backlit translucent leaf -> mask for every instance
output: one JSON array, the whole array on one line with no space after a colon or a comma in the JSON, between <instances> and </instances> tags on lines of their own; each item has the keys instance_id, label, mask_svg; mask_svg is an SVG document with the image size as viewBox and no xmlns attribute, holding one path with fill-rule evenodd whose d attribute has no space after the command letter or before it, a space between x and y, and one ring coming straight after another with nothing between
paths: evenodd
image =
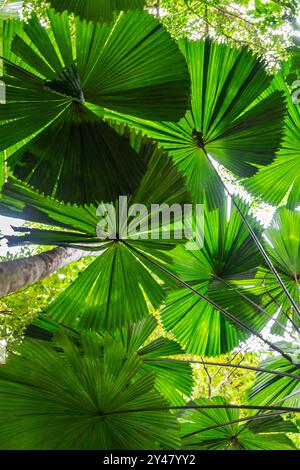
<instances>
[{"instance_id":1,"label":"backlit translucent leaf","mask_svg":"<svg viewBox=\"0 0 300 470\"><path fill-rule=\"evenodd\" d=\"M141 366L141 361L137 354L127 354L120 344L108 338L101 341L97 335L88 334L81 337L81 350L64 334L58 334L53 344L42 344L37 340L26 339L21 348L21 355L10 358L7 364L0 366L0 448L7 450L62 450L137 449L157 448L162 445L172 448L178 448L180 443L177 433L178 426L175 417L162 409L168 404L154 389L154 374L150 374L138 379L137 374ZM160 411L145 411L154 408Z\"/></svg>"}]
</instances>

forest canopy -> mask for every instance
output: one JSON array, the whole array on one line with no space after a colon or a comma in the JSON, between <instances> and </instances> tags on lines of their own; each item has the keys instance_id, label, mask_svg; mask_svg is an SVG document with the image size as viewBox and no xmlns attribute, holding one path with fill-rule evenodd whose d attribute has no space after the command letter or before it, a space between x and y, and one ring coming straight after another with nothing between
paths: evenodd
<instances>
[{"instance_id":1,"label":"forest canopy","mask_svg":"<svg viewBox=\"0 0 300 470\"><path fill-rule=\"evenodd\" d=\"M296 0L198 0L60 0L15 2L0 0L1 56L0 103L0 450L299 450L300 404L300 89L300 2Z\"/></svg>"}]
</instances>

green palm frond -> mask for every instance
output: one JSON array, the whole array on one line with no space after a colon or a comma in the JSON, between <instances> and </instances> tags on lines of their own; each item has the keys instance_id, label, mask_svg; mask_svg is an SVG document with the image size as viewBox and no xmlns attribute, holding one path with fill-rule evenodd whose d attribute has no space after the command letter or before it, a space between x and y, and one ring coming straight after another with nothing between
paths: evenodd
<instances>
[{"instance_id":1,"label":"green palm frond","mask_svg":"<svg viewBox=\"0 0 300 470\"><path fill-rule=\"evenodd\" d=\"M97 21L110 22L113 18L113 12L122 10L125 11L129 10L142 9L145 4L145 0L76 0L74 3L74 0L51 0L50 3L56 11L62 12L66 10L70 13L77 15L84 19L91 21Z\"/></svg>"},{"instance_id":2,"label":"green palm frond","mask_svg":"<svg viewBox=\"0 0 300 470\"><path fill-rule=\"evenodd\" d=\"M265 230L265 248L289 292L298 305L300 304L300 212L296 211L291 211L285 208L279 208L275 214L271 226ZM283 292L278 285L275 277L266 267L262 266L257 273L253 285L253 293L261 296L267 310L275 314L278 312L278 320L283 326L287 325L290 316L295 326L300 326L299 319L295 314ZM274 324L272 328L272 332L282 334L282 330L279 326Z\"/></svg>"},{"instance_id":3,"label":"green palm frond","mask_svg":"<svg viewBox=\"0 0 300 470\"><path fill-rule=\"evenodd\" d=\"M179 357L186 353L177 342L161 336L156 332L157 324L156 320L150 316L138 322L111 333L112 336L123 345L128 354L137 353L141 359L142 365L137 375L142 377L150 372L155 373L155 389L165 397L168 401L174 405L184 405L185 401L183 397L188 397L192 393L193 381L193 377L191 365L187 363L173 363L165 361L175 356ZM52 321L45 317L41 317L34 321L27 329L26 336L44 341L51 341L57 332L61 328L60 324ZM68 328L64 326L75 342L78 342L79 332ZM101 337L105 334L98 333Z\"/></svg>"},{"instance_id":4,"label":"green palm frond","mask_svg":"<svg viewBox=\"0 0 300 470\"><path fill-rule=\"evenodd\" d=\"M78 277L47 309L48 315L54 320L69 324L75 328L100 330L104 328L109 330L113 330L129 323L138 321L148 315L148 301L154 309L158 309L164 298L164 291L159 270L152 267L150 263L145 263L142 257L137 257L129 245L125 245L121 242L110 243L106 251L92 262L86 270L81 273Z\"/></svg>"},{"instance_id":5,"label":"green palm frond","mask_svg":"<svg viewBox=\"0 0 300 470\"><path fill-rule=\"evenodd\" d=\"M280 271L294 279L300 278L300 211L291 211L282 207L276 212L271 226L265 230L265 235L269 243L265 245L273 262Z\"/></svg>"},{"instance_id":6,"label":"green palm frond","mask_svg":"<svg viewBox=\"0 0 300 470\"><path fill-rule=\"evenodd\" d=\"M281 149L279 151L273 163L264 168L260 169L258 173L247 181L245 183L246 188L256 196L262 197L266 201L274 205L280 204L288 193L287 206L291 209L296 208L300 203L300 172L299 167L300 139L299 133L300 123L300 111L299 106L294 103L292 97L292 92L288 88L285 82L282 72L279 72L272 85L272 89L283 90L288 110L285 120L285 134Z\"/></svg>"},{"instance_id":7,"label":"green palm frond","mask_svg":"<svg viewBox=\"0 0 300 470\"><path fill-rule=\"evenodd\" d=\"M150 261L154 260L162 265L172 260L166 253L185 240L174 239L173 221L161 221L157 229L158 239L152 237L152 225L147 223L145 239L131 238L131 226L140 216L128 217L128 237L122 238L120 231L118 239L102 239L98 237L96 229L101 217L96 214L97 206L75 208L42 197L30 190L22 188L21 184L9 183L4 187L4 196L0 203L0 213L8 215L15 213L17 218L21 215L59 228L46 229L18 228L20 235L7 236L10 245L17 245L27 243L35 244L68 246L101 253L75 281L49 306L49 314L54 320L87 329L92 328L96 330L118 328L141 319L148 315L148 301L156 310L161 304L165 295L163 282L173 285L172 280ZM138 137L131 137L136 149L140 148L140 158L147 163L147 168L135 193L131 197L129 203L143 203L149 210L146 220L151 222L153 214L157 213L161 204L182 204L188 201L190 196L185 188L183 179L168 156L148 141L144 143ZM157 210L151 210L153 202L159 205ZM168 237L164 239L166 228Z\"/></svg>"},{"instance_id":8,"label":"green palm frond","mask_svg":"<svg viewBox=\"0 0 300 470\"><path fill-rule=\"evenodd\" d=\"M291 377L284 377L277 375L272 376L268 373L260 372L257 373L256 380L250 392L250 403L262 405L275 404L279 406L285 406L300 407L300 382L299 378L300 372L300 355L299 348L297 346L290 344L284 344L285 350L287 350L294 360L295 364L292 364L285 359L276 357L264 360L260 366L266 369L289 373L295 375L295 380Z\"/></svg>"},{"instance_id":9,"label":"green palm frond","mask_svg":"<svg viewBox=\"0 0 300 470\"><path fill-rule=\"evenodd\" d=\"M269 86L271 79L267 74L262 63L257 60L251 53L244 49L236 49L228 45L215 43L210 41L181 41L179 44L188 64L192 82L191 110L177 123L144 121L107 112L107 117L124 120L157 140L170 154L183 173L187 176L189 185L196 202L203 202L205 193L210 208L218 206L224 197L222 185L218 179L208 156L212 157L237 177L249 177L255 174L261 166L271 163L274 159L283 135L282 124L285 110L282 91L269 91L266 96L261 96Z\"/></svg>"},{"instance_id":10,"label":"green palm frond","mask_svg":"<svg viewBox=\"0 0 300 470\"><path fill-rule=\"evenodd\" d=\"M172 254L174 265L173 269L177 272L179 277L195 289L235 316L245 324L254 328L259 332L269 319L264 314L256 310L251 303L244 299L245 295L252 301L258 302L250 291L256 271L261 261L259 253L252 239L242 221L237 210L233 208L230 216L230 209L225 202L220 208L205 213L204 226L204 244L201 250L195 251L188 251L183 247L178 247ZM181 287L169 293L166 302L166 306L162 313L162 321L165 328L173 333L185 348L188 353L201 354L208 356L217 356L233 349L247 334L229 320L219 311L185 287ZM244 280L246 289L237 289L235 283L240 280ZM248 207L240 201L239 205L243 213L248 213ZM252 219L252 226L258 232L260 228L256 222Z\"/></svg>"},{"instance_id":11,"label":"green palm frond","mask_svg":"<svg viewBox=\"0 0 300 470\"><path fill-rule=\"evenodd\" d=\"M77 231L91 236L95 236L95 230L98 220L96 214L96 206L90 205L86 205L82 207L78 207L67 204L63 204L48 197L44 197L26 186L15 178L9 178L7 183L3 187L0 199L0 214L5 217L20 219L30 222L34 222L55 227L60 227L72 231Z\"/></svg>"},{"instance_id":12,"label":"green palm frond","mask_svg":"<svg viewBox=\"0 0 300 470\"><path fill-rule=\"evenodd\" d=\"M136 377L143 363L136 353L128 354L121 345L110 338L99 339L98 335L89 333L81 336L80 348L76 345L63 333L57 333L53 344L42 344L38 341L30 339L25 340L18 355L10 358L7 364L0 366L0 448L15 450L47 450L67 449L71 450L128 449L142 449L166 447L177 449L180 445L176 417L166 410L167 402L154 389L154 373ZM153 408L161 411L146 411Z\"/></svg>"},{"instance_id":13,"label":"green palm frond","mask_svg":"<svg viewBox=\"0 0 300 470\"><path fill-rule=\"evenodd\" d=\"M50 28L43 27L35 16L27 23L10 22L4 25L4 81L6 85L6 104L0 107L0 150L10 149L8 163L17 177L46 195L68 202L81 204L113 199L118 195L133 191L143 171L142 162L127 142L100 117L88 110L88 103L149 119L167 119L176 120L184 114L188 105L190 79L185 61L176 44L155 18L145 12L120 13L112 25L87 23L78 19L70 20L66 12L60 15L49 9L47 16L50 24Z\"/></svg>"},{"instance_id":14,"label":"green palm frond","mask_svg":"<svg viewBox=\"0 0 300 470\"><path fill-rule=\"evenodd\" d=\"M174 357L182 356L185 352L181 346L175 341L161 336L150 341L150 336L154 333L157 323L151 316L137 323L121 330L113 335L120 339L122 343L128 352L137 351L143 362L143 374L154 370L156 378L156 389L174 405L185 405L185 401L182 396L188 397L192 393L193 379L191 365L187 363L179 363L165 362L164 360Z\"/></svg>"},{"instance_id":15,"label":"green palm frond","mask_svg":"<svg viewBox=\"0 0 300 470\"><path fill-rule=\"evenodd\" d=\"M183 449L196 450L196 449L209 450L297 450L296 446L285 434L289 432L298 432L297 426L289 421L285 421L279 416L258 415L254 415L248 420L243 420L238 409L217 409L187 410L180 416L183 422L181 432L183 445ZM197 400L195 404L200 406L207 405L226 405L226 400L220 397L216 397L211 400L202 398Z\"/></svg>"},{"instance_id":16,"label":"green palm frond","mask_svg":"<svg viewBox=\"0 0 300 470\"><path fill-rule=\"evenodd\" d=\"M19 227L18 231L26 233L23 237L17 236L8 236L9 244L34 243L43 245L60 244L66 244L74 246L79 243L89 243L101 245L102 241L98 239L96 233L97 225L102 218L98 210L100 206L105 211L105 205L100 201L94 205L86 205L82 207L78 207L63 203L44 197L14 178L9 178L7 183L3 187L0 202L0 214L12 218L23 219L30 222L36 222L65 230L43 230ZM139 134L118 128L118 132L125 136L143 164L144 170L133 194L128 194L128 206L142 203L149 212L149 219L155 215L155 210L150 208L154 204L171 206L176 203L180 205L190 202L190 195L186 188L185 181L170 159L162 150ZM162 233L158 233L160 241L156 246L170 248L168 241L162 239ZM175 227L176 218L170 221L165 228L170 228L170 241ZM130 222L133 222L138 216L131 215L128 220L128 229L130 237ZM149 220L149 224L144 223L150 233L152 228ZM159 221L158 230L162 230L163 221ZM114 204L117 212L119 203L117 199ZM92 249L92 244L84 247L88 250ZM180 242L173 240L172 245ZM152 248L156 241L152 240Z\"/></svg>"}]
</instances>

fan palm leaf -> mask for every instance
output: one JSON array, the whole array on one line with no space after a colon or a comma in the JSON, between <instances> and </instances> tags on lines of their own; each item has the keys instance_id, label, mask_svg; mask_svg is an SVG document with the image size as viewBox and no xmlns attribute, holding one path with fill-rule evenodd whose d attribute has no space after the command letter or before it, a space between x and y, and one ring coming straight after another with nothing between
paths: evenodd
<instances>
[{"instance_id":1,"label":"fan palm leaf","mask_svg":"<svg viewBox=\"0 0 300 470\"><path fill-rule=\"evenodd\" d=\"M258 372L256 378L255 382L250 392L250 403L262 405L275 404L282 406L300 407L300 382L299 377L300 367L300 358L299 349L291 344L284 344L285 348L294 359L295 364L292 364L284 358L273 357L265 360L261 363L261 367L271 370L276 370L282 372L287 372L296 376L294 380L292 377L271 376L267 373L262 372Z\"/></svg>"},{"instance_id":2,"label":"fan palm leaf","mask_svg":"<svg viewBox=\"0 0 300 470\"><path fill-rule=\"evenodd\" d=\"M155 260L163 265L172 260L166 253L185 240L175 239L171 221L161 222L157 233L158 239L152 237L152 223L147 224L146 239L131 238L130 225L140 216L128 218L128 237L122 238L120 230L119 236L112 239L100 239L97 234L97 226L101 218L97 213L97 206L75 208L42 197L32 191L17 185L8 183L4 188L4 197L0 203L0 212L7 215L14 213L20 218L20 212L29 219L56 226L57 230L22 228L17 229L22 235L7 236L10 245L29 243L34 244L68 246L101 253L50 306L48 312L53 320L86 329L92 328L98 331L102 329L112 330L137 321L148 315L148 302L156 309L161 305L165 295L163 284L174 285L170 278L150 261ZM162 204L184 203L189 200L189 195L185 188L184 181L172 162L161 150L155 148L152 143L140 141L140 137L136 135L135 142L136 148L140 147L140 158L145 160L147 169L131 199L132 203L143 203L149 210L147 217L156 214ZM168 227L170 237L164 238L164 231ZM158 207L155 211L151 211L152 203L157 203ZM146 253L149 259L142 257Z\"/></svg>"},{"instance_id":3,"label":"fan palm leaf","mask_svg":"<svg viewBox=\"0 0 300 470\"><path fill-rule=\"evenodd\" d=\"M155 139L167 150L181 170L188 177L188 183L196 202L203 202L205 194L210 208L218 206L224 197L222 184L219 180L208 156L212 157L237 177L249 177L255 174L259 167L272 163L282 138L282 123L285 110L281 91L271 91L265 96L261 96L269 86L271 79L267 74L262 63L257 60L251 53L244 49L236 49L228 45L215 43L211 41L183 41L178 42L188 64L192 83L191 108L179 123L145 121L118 115L114 113L107 113L108 118L123 119Z\"/></svg>"},{"instance_id":4,"label":"fan palm leaf","mask_svg":"<svg viewBox=\"0 0 300 470\"><path fill-rule=\"evenodd\" d=\"M81 336L81 349L70 340L66 334L57 334L54 344L42 344L31 339L26 339L21 348L20 355L10 358L7 364L0 366L0 394L1 398L0 445L2 449L35 450L56 449L82 450L117 449L144 449L163 446L178 448L180 444L176 419L169 411L146 412L148 408L160 409L167 406L167 402L153 389L155 376L151 373L138 379L137 374L141 366L141 361L137 354L129 354L117 343L110 338L99 339L98 335L88 334Z\"/></svg>"},{"instance_id":5,"label":"fan palm leaf","mask_svg":"<svg viewBox=\"0 0 300 470\"><path fill-rule=\"evenodd\" d=\"M71 231L77 231L83 234L88 234L92 237L95 236L95 227L98 220L96 214L96 206L90 205L79 207L68 204L63 204L57 201L43 196L26 186L15 178L10 177L7 183L3 185L0 200L0 214L5 217L20 219L30 222L38 223L55 227L59 227Z\"/></svg>"},{"instance_id":6,"label":"fan palm leaf","mask_svg":"<svg viewBox=\"0 0 300 470\"><path fill-rule=\"evenodd\" d=\"M273 163L259 170L257 174L250 178L245 183L246 188L256 196L262 197L266 201L274 205L280 204L288 193L287 207L294 210L300 203L300 176L299 163L300 141L299 133L300 121L300 112L299 107L294 104L292 98L291 93L286 84L282 72L280 72L272 84L272 89L283 90L287 106L287 114L285 120L285 133L282 145Z\"/></svg>"},{"instance_id":7,"label":"fan palm leaf","mask_svg":"<svg viewBox=\"0 0 300 470\"><path fill-rule=\"evenodd\" d=\"M286 435L286 433L293 432L298 432L297 426L289 421L284 421L280 416L256 415L251 416L249 421L239 422L241 418L239 409L222 409L214 408L216 409L189 410L184 412L181 417L183 421L181 430L183 446L183 449L226 450L297 450L296 446ZM211 400L202 398L197 400L195 404L200 406L207 405L226 405L226 400L220 397L216 397Z\"/></svg>"},{"instance_id":8,"label":"fan palm leaf","mask_svg":"<svg viewBox=\"0 0 300 470\"><path fill-rule=\"evenodd\" d=\"M300 305L300 289L299 285L300 273L300 213L297 211L291 211L285 208L281 208L276 211L270 227L265 230L265 248L274 265L279 273L287 289L297 304ZM278 320L283 326L287 325L289 318L291 318L294 327L299 327L299 319L291 308L289 302L278 285L275 277L265 266L261 266L256 275L253 285L253 293L261 296L267 310L274 314L278 313ZM275 333L282 334L282 329L275 323L271 330Z\"/></svg>"},{"instance_id":9,"label":"fan palm leaf","mask_svg":"<svg viewBox=\"0 0 300 470\"><path fill-rule=\"evenodd\" d=\"M6 85L6 105L2 106L0 112L1 129L0 134L0 150L10 149L9 165L16 176L43 193L63 201L80 204L113 199L118 195L132 192L143 171L143 164L134 151L118 133L109 127L102 117L97 116L88 109L88 103L147 118L177 120L185 113L188 103L189 77L186 63L176 44L155 18L143 12L120 13L112 25L87 23L76 18L73 25L66 12L60 15L48 9L47 16L51 28L44 28L35 16L26 24L11 22L5 25L4 75L3 79Z\"/></svg>"},{"instance_id":10,"label":"fan palm leaf","mask_svg":"<svg viewBox=\"0 0 300 470\"><path fill-rule=\"evenodd\" d=\"M260 255L252 239L242 221L237 210L233 208L230 216L230 209L225 202L220 208L205 213L204 226L204 245L200 251L188 251L183 247L179 247L171 254L174 261L173 269L177 272L178 276L199 292L209 298L258 332L269 321L267 317L255 309L251 303L245 300L245 294L252 300L256 300L246 289L236 290L235 285L236 279L243 279L250 290L257 269L260 263ZM217 356L233 349L247 334L231 322L219 311L185 287L181 287L170 292L166 300L166 306L162 312L162 321L165 328L173 333L185 348L188 353L201 354L207 356ZM239 206L244 213L248 212L247 206L240 201ZM256 231L260 231L258 224L252 220L252 226Z\"/></svg>"},{"instance_id":11,"label":"fan palm leaf","mask_svg":"<svg viewBox=\"0 0 300 470\"><path fill-rule=\"evenodd\" d=\"M165 359L184 355L184 351L178 343L173 340L158 335L157 328L157 323L154 317L149 316L139 322L111 333L114 338L122 344L126 351L130 354L137 353L142 361L142 366L138 372L138 376L143 376L151 372L155 374L155 389L171 403L174 405L184 405L185 403L183 396L188 397L192 393L193 379L191 365L187 363L171 363L165 362ZM27 329L26 336L45 341L51 341L57 332L61 327L61 325L48 319L44 316L34 321ZM64 327L72 337L74 341L78 341L79 333L74 330L68 329L64 324ZM103 337L105 334L98 333Z\"/></svg>"}]
</instances>

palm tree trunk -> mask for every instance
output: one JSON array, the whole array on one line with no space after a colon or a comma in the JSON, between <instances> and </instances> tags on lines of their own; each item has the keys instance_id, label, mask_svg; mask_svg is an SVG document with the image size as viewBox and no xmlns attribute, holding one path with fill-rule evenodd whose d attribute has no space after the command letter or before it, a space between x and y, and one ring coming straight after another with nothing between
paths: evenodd
<instances>
[{"instance_id":1,"label":"palm tree trunk","mask_svg":"<svg viewBox=\"0 0 300 470\"><path fill-rule=\"evenodd\" d=\"M0 298L33 284L47 277L72 262L77 261L83 257L89 255L89 252L77 249L66 247L58 247L48 251L37 255L10 261L0 263Z\"/></svg>"}]
</instances>

